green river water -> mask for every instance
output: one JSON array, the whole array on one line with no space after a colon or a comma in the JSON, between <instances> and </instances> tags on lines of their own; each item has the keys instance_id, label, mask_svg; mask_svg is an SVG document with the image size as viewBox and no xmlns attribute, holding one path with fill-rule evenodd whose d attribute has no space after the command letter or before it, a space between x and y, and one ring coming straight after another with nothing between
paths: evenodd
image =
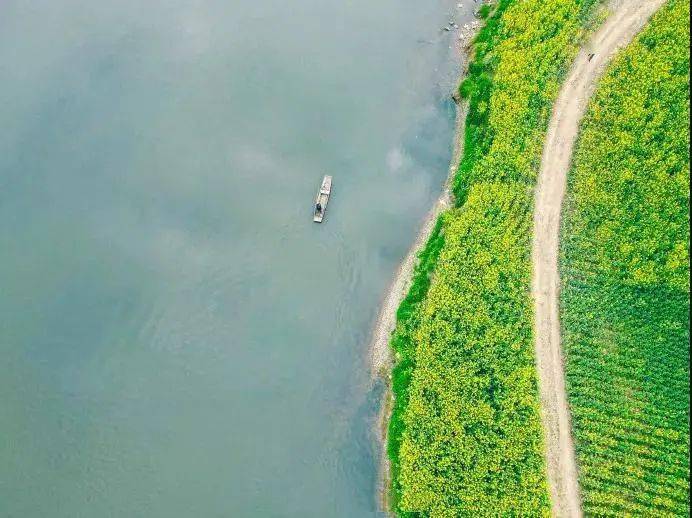
<instances>
[{"instance_id":1,"label":"green river water","mask_svg":"<svg viewBox=\"0 0 692 518\"><path fill-rule=\"evenodd\" d=\"M451 154L455 108L449 97L459 73L453 34L439 30L451 20L470 22L474 2L394 0L263 0L117 0L0 0L0 517L378 517L378 469L380 452L375 427L382 388L369 377L368 342L380 302L446 175ZM333 196L323 225L311 223L311 204L323 174L334 176Z\"/></svg>"}]
</instances>

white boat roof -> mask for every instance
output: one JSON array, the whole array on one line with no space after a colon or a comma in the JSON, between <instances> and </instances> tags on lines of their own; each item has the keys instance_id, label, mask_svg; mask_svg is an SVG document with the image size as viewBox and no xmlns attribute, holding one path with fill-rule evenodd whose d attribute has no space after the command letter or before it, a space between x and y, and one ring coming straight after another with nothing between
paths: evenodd
<instances>
[{"instance_id":1,"label":"white boat roof","mask_svg":"<svg viewBox=\"0 0 692 518\"><path fill-rule=\"evenodd\" d=\"M320 192L324 194L329 194L331 189L332 180L332 176L326 175L324 178L322 183Z\"/></svg>"}]
</instances>

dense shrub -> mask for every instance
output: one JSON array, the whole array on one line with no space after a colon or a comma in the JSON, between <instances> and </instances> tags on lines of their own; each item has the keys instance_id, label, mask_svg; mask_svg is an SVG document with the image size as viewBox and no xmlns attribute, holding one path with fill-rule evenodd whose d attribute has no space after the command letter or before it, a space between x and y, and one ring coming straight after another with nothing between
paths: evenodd
<instances>
[{"instance_id":1,"label":"dense shrub","mask_svg":"<svg viewBox=\"0 0 692 518\"><path fill-rule=\"evenodd\" d=\"M616 59L601 82L584 119L570 179L562 248L562 321L564 329L569 399L572 411L585 512L591 515L685 516L689 514L689 204L689 1L672 0L652 21L646 30Z\"/></svg>"}]
</instances>

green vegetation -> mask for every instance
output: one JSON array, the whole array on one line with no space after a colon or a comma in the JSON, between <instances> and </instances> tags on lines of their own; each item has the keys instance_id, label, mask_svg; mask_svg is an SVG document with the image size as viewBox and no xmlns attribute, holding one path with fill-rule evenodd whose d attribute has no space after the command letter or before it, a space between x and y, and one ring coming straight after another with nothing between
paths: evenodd
<instances>
[{"instance_id":1,"label":"green vegetation","mask_svg":"<svg viewBox=\"0 0 692 518\"><path fill-rule=\"evenodd\" d=\"M531 195L522 185L497 183L472 188L465 206L451 213L434 279L422 308L416 338L415 367L410 387L410 399L404 418L406 429L400 451L401 461L400 483L403 489L400 505L402 509L422 511L434 516L479 515L501 509L523 515L538 513L549 509L542 454L542 434L537 403L531 327L532 307L527 287L530 282L529 248L532 222L530 217Z\"/></svg>"},{"instance_id":2,"label":"green vegetation","mask_svg":"<svg viewBox=\"0 0 692 518\"><path fill-rule=\"evenodd\" d=\"M459 206L464 203L470 186L479 182L522 182L532 187L536 178L548 119L564 73L575 55L595 0L501 0L474 42L476 52L466 80L461 85L461 96L469 100L470 106L464 144L464 154L454 182L454 190Z\"/></svg>"},{"instance_id":3,"label":"green vegetation","mask_svg":"<svg viewBox=\"0 0 692 518\"><path fill-rule=\"evenodd\" d=\"M389 431L388 451L392 464L392 505L399 516L549 515L550 509L546 482L534 363L532 330L533 310L530 295L530 237L533 191L549 115L562 78L577 49L596 0L500 0L487 15L485 24L475 41L475 56L459 92L470 103L464 138L465 151L454 182L457 207L444 215L422 255L411 292L398 312L398 325L392 340L397 362L392 376L395 405Z\"/></svg>"},{"instance_id":4,"label":"green vegetation","mask_svg":"<svg viewBox=\"0 0 692 518\"><path fill-rule=\"evenodd\" d=\"M570 181L562 250L563 316L569 397L573 418L585 514L590 515L689 516L689 250L690 238L689 215L689 1L673 0L656 15L646 30L617 58L601 82L584 121Z\"/></svg>"}]
</instances>

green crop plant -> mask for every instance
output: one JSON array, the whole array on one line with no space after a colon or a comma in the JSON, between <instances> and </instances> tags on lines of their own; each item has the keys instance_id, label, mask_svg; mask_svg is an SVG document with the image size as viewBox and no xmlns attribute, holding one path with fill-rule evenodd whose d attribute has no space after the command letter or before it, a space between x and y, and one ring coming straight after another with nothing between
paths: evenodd
<instances>
[{"instance_id":1,"label":"green crop plant","mask_svg":"<svg viewBox=\"0 0 692 518\"><path fill-rule=\"evenodd\" d=\"M597 516L689 516L689 271L690 224L689 219L689 70L689 1L672 0L656 15L639 37L615 59L600 83L583 122L569 183L561 253L562 315L569 401L572 412L585 515Z\"/></svg>"}]
</instances>

